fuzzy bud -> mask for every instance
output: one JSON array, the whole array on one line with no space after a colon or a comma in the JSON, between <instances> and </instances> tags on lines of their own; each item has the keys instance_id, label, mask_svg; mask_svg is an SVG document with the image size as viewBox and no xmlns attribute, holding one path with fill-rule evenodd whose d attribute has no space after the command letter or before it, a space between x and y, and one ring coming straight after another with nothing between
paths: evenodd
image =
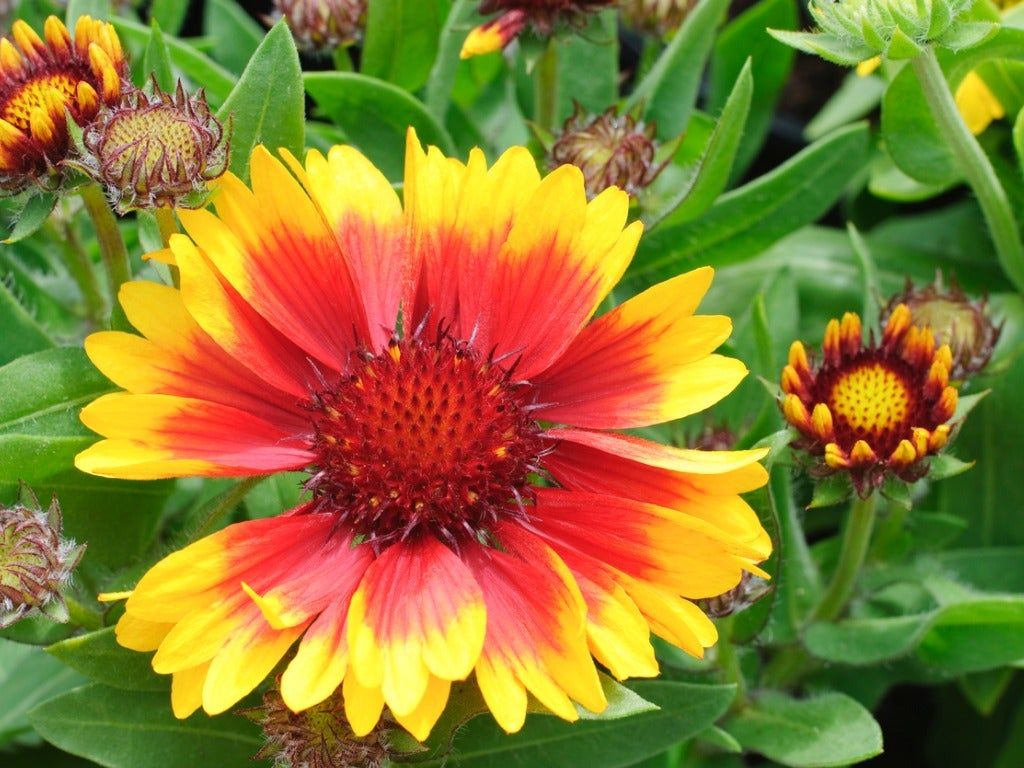
<instances>
[{"instance_id":1,"label":"fuzzy bud","mask_svg":"<svg viewBox=\"0 0 1024 768\"><path fill-rule=\"evenodd\" d=\"M84 132L83 141L87 153L82 162L83 169L103 185L119 212L165 206L189 208L201 207L206 201L207 183L224 173L227 167L229 152L229 133L211 113L202 91L193 96L185 94L180 81L174 94L165 93L155 86L152 96L140 90L132 93L121 106L106 111Z\"/></svg>"},{"instance_id":2,"label":"fuzzy bud","mask_svg":"<svg viewBox=\"0 0 1024 768\"><path fill-rule=\"evenodd\" d=\"M660 36L668 35L680 27L696 4L696 0L620 0L619 5L621 16L626 25L639 31Z\"/></svg>"},{"instance_id":3,"label":"fuzzy bud","mask_svg":"<svg viewBox=\"0 0 1024 768\"><path fill-rule=\"evenodd\" d=\"M904 303L909 310L912 323L917 326L929 328L934 335L937 346L948 345L953 357L953 366L950 376L955 380L967 379L978 373L988 364L1003 327L994 323L988 311L986 298L973 302L956 283L946 288L939 273L934 282L922 288L917 288L908 280L903 292L892 299L882 314L883 326L894 307Z\"/></svg>"},{"instance_id":4,"label":"fuzzy bud","mask_svg":"<svg viewBox=\"0 0 1024 768\"><path fill-rule=\"evenodd\" d=\"M309 52L331 52L340 47L351 45L361 39L367 11L368 0L274 0L274 6L280 17L284 17L299 48Z\"/></svg>"},{"instance_id":5,"label":"fuzzy bud","mask_svg":"<svg viewBox=\"0 0 1024 768\"><path fill-rule=\"evenodd\" d=\"M655 159L658 146L655 140L655 125L645 125L629 114L619 115L615 106L596 116L587 116L577 103L573 115L565 122L562 132L550 150L550 166L554 168L564 164L573 164L583 172L588 197L592 198L611 186L616 186L634 196L654 181L664 167L664 163L656 164Z\"/></svg>"},{"instance_id":6,"label":"fuzzy bud","mask_svg":"<svg viewBox=\"0 0 1024 768\"><path fill-rule=\"evenodd\" d=\"M23 487L21 501L10 507L0 507L0 629L7 627L33 613L40 613L58 622L67 622L67 607L60 593L86 549L61 538L62 516L58 501L55 497L46 511L42 510L34 494Z\"/></svg>"},{"instance_id":7,"label":"fuzzy bud","mask_svg":"<svg viewBox=\"0 0 1024 768\"><path fill-rule=\"evenodd\" d=\"M701 608L712 618L723 618L740 612L748 608L769 593L773 587L764 579L743 571L739 584L731 590L718 596L700 601Z\"/></svg>"},{"instance_id":8,"label":"fuzzy bud","mask_svg":"<svg viewBox=\"0 0 1024 768\"><path fill-rule=\"evenodd\" d=\"M385 720L366 737L356 737L345 719L343 700L340 690L321 703L299 713L292 712L283 701L278 685L264 693L262 706L239 712L244 716L261 727L266 743L252 759L257 760L273 759L278 766L290 768L381 768L386 765L390 755L388 739L389 730Z\"/></svg>"}]
</instances>

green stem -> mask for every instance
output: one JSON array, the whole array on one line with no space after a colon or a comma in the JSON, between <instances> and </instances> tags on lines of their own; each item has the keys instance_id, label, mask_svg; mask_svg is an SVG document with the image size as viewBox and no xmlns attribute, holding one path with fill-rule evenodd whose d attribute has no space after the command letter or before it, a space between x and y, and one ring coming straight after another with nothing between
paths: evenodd
<instances>
[{"instance_id":1,"label":"green stem","mask_svg":"<svg viewBox=\"0 0 1024 768\"><path fill-rule=\"evenodd\" d=\"M70 220L64 218L58 227L53 227L52 234L60 244L60 252L63 257L63 262L82 293L88 319L96 324L102 321L106 312L106 306L100 283L94 270L92 262L83 247Z\"/></svg>"},{"instance_id":2,"label":"green stem","mask_svg":"<svg viewBox=\"0 0 1024 768\"><path fill-rule=\"evenodd\" d=\"M876 515L877 493L872 492L866 499L855 497L844 534L838 563L828 588L810 615L808 621L833 621L842 613L854 591L855 581L864 561L870 541Z\"/></svg>"},{"instance_id":3,"label":"green stem","mask_svg":"<svg viewBox=\"0 0 1024 768\"><path fill-rule=\"evenodd\" d=\"M197 540L206 534L222 516L233 510L256 485L266 479L269 475L258 475L243 479L226 491L216 497L209 502L203 512L200 522L189 537L189 541Z\"/></svg>"},{"instance_id":4,"label":"green stem","mask_svg":"<svg viewBox=\"0 0 1024 768\"><path fill-rule=\"evenodd\" d=\"M942 136L952 152L961 171L977 198L989 228L1002 268L1019 291L1024 291L1024 248L1007 193L1003 188L989 159L964 122L934 51L929 48L912 60L912 65Z\"/></svg>"},{"instance_id":5,"label":"green stem","mask_svg":"<svg viewBox=\"0 0 1024 768\"><path fill-rule=\"evenodd\" d=\"M98 612L75 599L65 595L64 599L68 610L70 622L75 625L88 630L97 630L103 628L103 622L102 615Z\"/></svg>"},{"instance_id":6,"label":"green stem","mask_svg":"<svg viewBox=\"0 0 1024 768\"><path fill-rule=\"evenodd\" d=\"M887 515L879 525L869 556L871 559L878 558L884 558L886 550L893 545L903 531L910 510L905 506L898 504L892 504Z\"/></svg>"},{"instance_id":7,"label":"green stem","mask_svg":"<svg viewBox=\"0 0 1024 768\"><path fill-rule=\"evenodd\" d=\"M170 246L170 237L174 234L178 234L179 230L175 218L173 210L170 207L162 206L155 209L154 213L162 240L165 248Z\"/></svg>"},{"instance_id":8,"label":"green stem","mask_svg":"<svg viewBox=\"0 0 1024 768\"><path fill-rule=\"evenodd\" d=\"M718 621L719 639L717 645L717 660L727 682L734 683L737 687L736 696L733 702L733 709L743 708L747 701L746 696L746 682L740 664L736 648L732 641L733 628L735 616L730 616Z\"/></svg>"},{"instance_id":9,"label":"green stem","mask_svg":"<svg viewBox=\"0 0 1024 768\"><path fill-rule=\"evenodd\" d=\"M96 183L91 183L82 188L80 193L86 209L92 220L98 240L101 255L108 277L111 306L116 306L118 290L122 284L131 280L131 270L127 252L116 218L107 201L101 188Z\"/></svg>"},{"instance_id":10,"label":"green stem","mask_svg":"<svg viewBox=\"0 0 1024 768\"><path fill-rule=\"evenodd\" d=\"M535 100L535 110L534 119L539 126L547 131L552 132L557 128L559 96L557 44L556 38L551 38L536 65Z\"/></svg>"}]
</instances>

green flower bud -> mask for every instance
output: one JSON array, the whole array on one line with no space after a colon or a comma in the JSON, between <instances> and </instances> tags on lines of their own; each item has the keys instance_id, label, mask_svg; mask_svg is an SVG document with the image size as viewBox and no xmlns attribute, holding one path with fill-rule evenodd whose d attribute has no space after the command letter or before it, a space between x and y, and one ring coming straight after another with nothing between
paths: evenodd
<instances>
[{"instance_id":1,"label":"green flower bud","mask_svg":"<svg viewBox=\"0 0 1024 768\"><path fill-rule=\"evenodd\" d=\"M23 487L21 501L10 507L0 507L0 630L34 613L40 613L58 622L67 622L67 607L60 593L80 559L86 548L61 538L62 518L59 502L54 498L47 510L43 511L33 493Z\"/></svg>"},{"instance_id":2,"label":"green flower bud","mask_svg":"<svg viewBox=\"0 0 1024 768\"><path fill-rule=\"evenodd\" d=\"M768 30L772 35L783 43L842 65L853 66L879 55L895 60L914 58L930 44L958 50L977 45L996 30L996 25L988 22L973 22L963 19L972 4L970 0L810 0L808 9L818 28L811 32L796 32L781 30Z\"/></svg>"}]
</instances>

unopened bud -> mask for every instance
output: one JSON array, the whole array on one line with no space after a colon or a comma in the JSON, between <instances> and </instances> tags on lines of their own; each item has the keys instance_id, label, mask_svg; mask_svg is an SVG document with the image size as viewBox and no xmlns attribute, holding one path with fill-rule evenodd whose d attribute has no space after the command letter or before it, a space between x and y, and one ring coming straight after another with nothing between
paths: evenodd
<instances>
[{"instance_id":1,"label":"unopened bud","mask_svg":"<svg viewBox=\"0 0 1024 768\"><path fill-rule=\"evenodd\" d=\"M696 0L620 0L619 6L622 17L627 26L642 32L663 36L673 32L680 27L696 4Z\"/></svg>"},{"instance_id":2,"label":"unopened bud","mask_svg":"<svg viewBox=\"0 0 1024 768\"><path fill-rule=\"evenodd\" d=\"M471 31L462 49L461 58L467 58L498 50L513 40L527 26L536 34L543 37L551 36L559 26L580 27L585 25L589 16L613 4L616 0L481 0L478 11L481 15L502 14Z\"/></svg>"},{"instance_id":3,"label":"unopened bud","mask_svg":"<svg viewBox=\"0 0 1024 768\"><path fill-rule=\"evenodd\" d=\"M619 115L615 106L596 116L587 116L578 103L573 114L564 124L563 131L550 150L550 164L552 168L565 164L575 165L583 172L587 194L591 198L612 186L617 186L631 195L635 195L654 181L666 163L657 164L655 158L658 146L655 140L655 126L639 122L630 114Z\"/></svg>"},{"instance_id":4,"label":"unopened bud","mask_svg":"<svg viewBox=\"0 0 1024 768\"><path fill-rule=\"evenodd\" d=\"M229 137L219 121L212 115L202 92L194 96L185 94L180 82L174 94L165 93L155 86L152 95L136 90L121 106L105 111L86 131L82 138L88 154L83 160L84 169L104 186L120 213L142 208L172 207L195 208L205 204L208 182L223 174L227 167L229 151Z\"/></svg>"},{"instance_id":5,"label":"unopened bud","mask_svg":"<svg viewBox=\"0 0 1024 768\"><path fill-rule=\"evenodd\" d=\"M369 0L274 0L274 5L279 14L284 17L299 48L311 52L330 52L338 48L358 42L362 36Z\"/></svg>"},{"instance_id":6,"label":"unopened bud","mask_svg":"<svg viewBox=\"0 0 1024 768\"><path fill-rule=\"evenodd\" d=\"M720 595L700 601L701 608L712 618L721 618L741 612L758 601L771 591L773 587L764 579L753 575L744 571L738 585L731 590Z\"/></svg>"},{"instance_id":7,"label":"unopened bud","mask_svg":"<svg viewBox=\"0 0 1024 768\"><path fill-rule=\"evenodd\" d=\"M47 510L42 510L34 494L23 487L21 501L10 507L0 507L0 630L31 614L40 613L58 622L67 622L67 608L61 593L86 548L61 538L62 518L59 504L55 496Z\"/></svg>"}]
</instances>

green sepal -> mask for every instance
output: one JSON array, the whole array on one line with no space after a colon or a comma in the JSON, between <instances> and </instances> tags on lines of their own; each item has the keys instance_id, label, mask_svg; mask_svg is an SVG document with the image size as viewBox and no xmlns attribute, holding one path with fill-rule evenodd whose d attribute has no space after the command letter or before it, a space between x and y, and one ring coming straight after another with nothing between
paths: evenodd
<instances>
[{"instance_id":1,"label":"green sepal","mask_svg":"<svg viewBox=\"0 0 1024 768\"><path fill-rule=\"evenodd\" d=\"M837 505L845 501L851 496L853 489L849 476L845 473L838 473L819 479L815 486L811 502L807 505L807 509L819 509Z\"/></svg>"},{"instance_id":2,"label":"green sepal","mask_svg":"<svg viewBox=\"0 0 1024 768\"><path fill-rule=\"evenodd\" d=\"M959 475L971 469L975 465L975 461L966 462L948 454L941 454L931 459L928 477L933 480L940 480Z\"/></svg>"},{"instance_id":3,"label":"green sepal","mask_svg":"<svg viewBox=\"0 0 1024 768\"><path fill-rule=\"evenodd\" d=\"M912 500L910 490L910 485L906 482L895 477L887 477L881 489L882 496L909 511L912 507Z\"/></svg>"},{"instance_id":4,"label":"green sepal","mask_svg":"<svg viewBox=\"0 0 1024 768\"><path fill-rule=\"evenodd\" d=\"M960 51L980 45L998 32L1000 28L999 24L988 22L965 22L955 24L934 41L939 45L955 51Z\"/></svg>"},{"instance_id":5,"label":"green sepal","mask_svg":"<svg viewBox=\"0 0 1024 768\"><path fill-rule=\"evenodd\" d=\"M924 50L922 46L906 34L901 28L897 27L894 31L888 48L885 54L888 59L895 60L911 59L921 54Z\"/></svg>"},{"instance_id":6,"label":"green sepal","mask_svg":"<svg viewBox=\"0 0 1024 768\"><path fill-rule=\"evenodd\" d=\"M801 51L819 56L834 63L847 66L854 66L867 59L871 58L875 53L868 45L858 45L840 39L834 35L783 30L769 29L769 33L780 42Z\"/></svg>"}]
</instances>

